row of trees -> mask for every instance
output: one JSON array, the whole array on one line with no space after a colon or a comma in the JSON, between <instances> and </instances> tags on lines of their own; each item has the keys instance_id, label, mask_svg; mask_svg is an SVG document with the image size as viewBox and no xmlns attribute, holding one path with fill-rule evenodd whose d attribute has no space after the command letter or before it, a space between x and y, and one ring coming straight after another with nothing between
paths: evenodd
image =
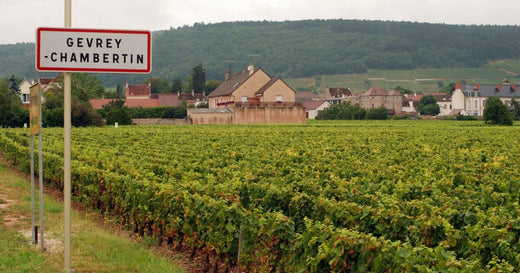
<instances>
[{"instance_id":1,"label":"row of trees","mask_svg":"<svg viewBox=\"0 0 520 273\"><path fill-rule=\"evenodd\" d=\"M338 120L355 119L357 120L364 119L383 120L388 119L388 112L386 108L382 107L374 108L367 110L357 105L352 105L350 101L347 101L342 103L336 104L331 106L319 113L316 119L321 120Z\"/></svg>"},{"instance_id":2,"label":"row of trees","mask_svg":"<svg viewBox=\"0 0 520 273\"><path fill-rule=\"evenodd\" d=\"M121 124L132 124L132 118L145 117L181 118L186 116L186 104L178 107L164 107L153 110L131 110L124 106L124 88L119 83L114 91L107 91L96 75L89 75L85 73L73 73L71 79L71 93L72 97L71 106L72 115L71 120L73 126L100 126L106 124L113 124L117 121ZM29 122L29 110L22 107L20 96L20 91L18 87L21 81L14 76L10 78L0 79L0 127L20 127ZM64 100L63 89L63 78L62 76L43 94L44 102L42 106L42 122L44 127L63 127ZM200 92L204 91L202 85L206 86L203 66L199 65L193 69L194 82ZM115 98L113 102L106 105L102 111L95 111L89 103L90 98ZM160 82L150 78L153 88L160 88ZM179 90L184 91L184 87Z\"/></svg>"},{"instance_id":3,"label":"row of trees","mask_svg":"<svg viewBox=\"0 0 520 273\"><path fill-rule=\"evenodd\" d=\"M319 114L316 119L321 120L336 120L359 119L388 119L387 109L383 107L378 108L374 108L367 110L357 105L352 105L350 101L334 105L326 109ZM491 97L486 100L483 119L488 124L505 125L509 126L513 125L513 120L520 120L520 103L514 99L511 102L511 108L509 108L497 97ZM421 115L438 115L440 111L439 105L436 102L435 98L431 95L427 95L422 97L417 107ZM467 120L473 119L473 117L466 118L460 116L456 119Z\"/></svg>"},{"instance_id":4,"label":"row of trees","mask_svg":"<svg viewBox=\"0 0 520 273\"><path fill-rule=\"evenodd\" d=\"M403 69L457 67L476 67L484 65L489 61L503 59L515 59L520 57L520 29L515 26L470 26L403 22L344 20L307 20L288 22L232 22L213 24L199 24L189 27L154 32L153 69L153 77L168 78L172 75L181 75L199 63L204 62L208 78L223 79L225 70L231 67L235 72L240 70L251 61L277 76L296 78L330 74L363 73L370 69ZM10 74L34 76L34 44L17 44L15 45L0 45L0 76L8 77ZM100 75L101 80L106 86L129 80L136 82L145 80L143 75L112 74Z\"/></svg>"}]
</instances>

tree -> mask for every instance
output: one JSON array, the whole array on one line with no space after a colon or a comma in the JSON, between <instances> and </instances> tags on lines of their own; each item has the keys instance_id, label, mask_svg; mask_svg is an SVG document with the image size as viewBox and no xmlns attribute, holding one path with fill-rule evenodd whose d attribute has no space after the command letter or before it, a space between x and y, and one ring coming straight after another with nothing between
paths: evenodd
<instances>
[{"instance_id":1,"label":"tree","mask_svg":"<svg viewBox=\"0 0 520 273\"><path fill-rule=\"evenodd\" d=\"M171 87L171 89L170 89L172 93L176 93L178 92L182 93L183 91L183 80L179 77L175 77L172 82Z\"/></svg>"},{"instance_id":2,"label":"tree","mask_svg":"<svg viewBox=\"0 0 520 273\"><path fill-rule=\"evenodd\" d=\"M208 82L207 80L205 87L206 95L210 94L212 92L219 86L223 83L222 81L214 80L209 80Z\"/></svg>"},{"instance_id":3,"label":"tree","mask_svg":"<svg viewBox=\"0 0 520 273\"><path fill-rule=\"evenodd\" d=\"M88 102L88 99L95 98L101 98L105 92L105 88L100 82L97 75L89 75L86 73L73 73L71 77L71 90L72 96L83 101ZM63 77L60 77L59 82L63 83Z\"/></svg>"},{"instance_id":4,"label":"tree","mask_svg":"<svg viewBox=\"0 0 520 273\"><path fill-rule=\"evenodd\" d=\"M511 114L506 105L502 103L499 97L491 97L486 100L486 105L484 111L484 119L485 123L510 126L513 125L513 119Z\"/></svg>"},{"instance_id":5,"label":"tree","mask_svg":"<svg viewBox=\"0 0 520 273\"><path fill-rule=\"evenodd\" d=\"M206 82L206 74L205 70L202 65L203 64L199 64L193 68L191 77L192 79L192 83L193 89L195 93L202 93L205 88Z\"/></svg>"},{"instance_id":6,"label":"tree","mask_svg":"<svg viewBox=\"0 0 520 273\"><path fill-rule=\"evenodd\" d=\"M118 97L121 98L125 97L125 91L127 91L123 87L121 83L117 83L116 86L116 92Z\"/></svg>"},{"instance_id":7,"label":"tree","mask_svg":"<svg viewBox=\"0 0 520 273\"><path fill-rule=\"evenodd\" d=\"M373 108L368 110L366 114L366 118L368 119L375 120L384 120L388 119L388 110L384 107L379 107L377 108Z\"/></svg>"},{"instance_id":8,"label":"tree","mask_svg":"<svg viewBox=\"0 0 520 273\"><path fill-rule=\"evenodd\" d=\"M150 78L146 80L145 81L146 85L147 83L151 83L151 92L154 93L168 93L170 89L168 81L165 79L154 77L155 78Z\"/></svg>"},{"instance_id":9,"label":"tree","mask_svg":"<svg viewBox=\"0 0 520 273\"><path fill-rule=\"evenodd\" d=\"M72 97L71 102L71 120L73 126L99 126L103 125L103 121L101 115L95 111L93 109L88 100L90 98L101 96L104 92L104 88L100 83L97 76L90 76L85 73L73 73L71 79L71 93ZM63 76L60 76L57 81L45 94L45 100L42 106L42 118L44 126L55 127L59 127L63 126Z\"/></svg>"},{"instance_id":10,"label":"tree","mask_svg":"<svg viewBox=\"0 0 520 273\"><path fill-rule=\"evenodd\" d=\"M319 113L316 119L323 120L334 120L355 119L365 119L367 111L359 106L353 105L348 101L333 105Z\"/></svg>"},{"instance_id":11,"label":"tree","mask_svg":"<svg viewBox=\"0 0 520 273\"><path fill-rule=\"evenodd\" d=\"M399 94L413 94L413 91L409 89L404 88L399 85L397 86L393 89L397 91L401 93Z\"/></svg>"},{"instance_id":12,"label":"tree","mask_svg":"<svg viewBox=\"0 0 520 273\"><path fill-rule=\"evenodd\" d=\"M29 113L27 109L23 109L21 101L17 94L10 88L10 79L0 79L0 127L21 127L25 123L29 123Z\"/></svg>"},{"instance_id":13,"label":"tree","mask_svg":"<svg viewBox=\"0 0 520 273\"><path fill-rule=\"evenodd\" d=\"M417 110L419 111L421 115L430 115L434 116L439 114L440 112L440 106L438 105L436 100L434 96L430 95L426 95L422 97L417 106Z\"/></svg>"},{"instance_id":14,"label":"tree","mask_svg":"<svg viewBox=\"0 0 520 273\"><path fill-rule=\"evenodd\" d=\"M520 120L520 103L516 100L514 98L511 100L511 104L512 110L511 108L512 114L512 116L514 120Z\"/></svg>"},{"instance_id":15,"label":"tree","mask_svg":"<svg viewBox=\"0 0 520 273\"><path fill-rule=\"evenodd\" d=\"M124 107L125 99L117 99L111 101L102 107L106 114L106 125L114 125L116 121L120 125L132 125L132 119L127 107L125 105Z\"/></svg>"},{"instance_id":16,"label":"tree","mask_svg":"<svg viewBox=\"0 0 520 273\"><path fill-rule=\"evenodd\" d=\"M9 88L13 93L18 94L20 93L19 85L20 81L13 75L11 75L11 77L9 81Z\"/></svg>"}]
</instances>

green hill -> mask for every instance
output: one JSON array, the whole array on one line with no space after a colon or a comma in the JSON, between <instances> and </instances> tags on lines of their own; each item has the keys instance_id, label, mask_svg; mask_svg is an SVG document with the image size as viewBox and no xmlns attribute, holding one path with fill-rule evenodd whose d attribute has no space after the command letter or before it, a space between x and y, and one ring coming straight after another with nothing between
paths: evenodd
<instances>
[{"instance_id":1,"label":"green hill","mask_svg":"<svg viewBox=\"0 0 520 273\"><path fill-rule=\"evenodd\" d=\"M491 61L520 58L520 29L516 26L477 26L398 22L350 20L305 20L301 21L271 22L228 22L212 24L197 23L192 26L153 32L153 71L151 76L171 80L175 77L185 78L196 64L202 63L207 73L207 78L222 80L226 69L231 68L232 72L237 72L251 62L263 68L272 76L281 76L285 78L305 78L320 75L355 74L368 74L371 82L377 82L379 78L392 78L381 74L408 73L398 71L413 70L416 79L427 78L420 74L434 68L481 68ZM12 74L20 78L37 76L34 66L34 44L24 43L11 45L0 45L0 77L8 77ZM100 74L99 77L105 85L114 85L118 82L141 82L151 75ZM495 63L490 65L499 71L514 70L518 64L512 64L512 68ZM379 72L383 70L396 72ZM442 70L438 73L446 73Z\"/></svg>"}]
</instances>

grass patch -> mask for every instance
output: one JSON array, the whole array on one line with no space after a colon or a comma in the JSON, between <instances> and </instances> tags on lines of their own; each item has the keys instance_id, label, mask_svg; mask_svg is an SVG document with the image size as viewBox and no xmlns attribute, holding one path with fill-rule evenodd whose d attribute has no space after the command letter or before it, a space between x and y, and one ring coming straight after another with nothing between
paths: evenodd
<instances>
[{"instance_id":1,"label":"grass patch","mask_svg":"<svg viewBox=\"0 0 520 273\"><path fill-rule=\"evenodd\" d=\"M10 230L1 224L0 229L0 272L45 272L44 268L51 269L45 265L45 256L34 250L34 247L28 244L27 240L22 235L15 231Z\"/></svg>"},{"instance_id":2,"label":"grass patch","mask_svg":"<svg viewBox=\"0 0 520 273\"><path fill-rule=\"evenodd\" d=\"M7 209L1 211L0 238L0 272L60 272L64 271L63 256L63 204L46 194L44 198L46 252L41 253L38 246L30 245L30 238L23 236L21 232L30 234L30 182L14 174L0 160L0 190L4 198L8 198L10 203ZM128 234L112 227L105 226L98 221L98 214L73 210L71 214L72 230L72 268L77 272L184 272L175 264L175 257L167 257L156 253L148 247L156 242L140 243L129 238ZM16 216L18 222L7 225L4 220L7 215ZM37 218L39 215L39 207L38 196L36 202Z\"/></svg>"}]
</instances>

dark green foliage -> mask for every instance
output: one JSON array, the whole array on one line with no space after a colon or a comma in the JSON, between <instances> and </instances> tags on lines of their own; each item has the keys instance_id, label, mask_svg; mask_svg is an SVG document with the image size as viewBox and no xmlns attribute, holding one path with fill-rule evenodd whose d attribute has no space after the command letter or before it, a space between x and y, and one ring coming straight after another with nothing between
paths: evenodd
<instances>
[{"instance_id":1,"label":"dark green foliage","mask_svg":"<svg viewBox=\"0 0 520 273\"><path fill-rule=\"evenodd\" d=\"M506 105L502 103L499 97L491 97L486 100L486 105L484 111L484 121L489 124L504 125L510 126L513 125L513 119L511 114Z\"/></svg>"},{"instance_id":2,"label":"dark green foliage","mask_svg":"<svg viewBox=\"0 0 520 273\"><path fill-rule=\"evenodd\" d=\"M224 82L216 80L215 80L210 80L206 82L205 87L205 94L208 95Z\"/></svg>"},{"instance_id":3,"label":"dark green foliage","mask_svg":"<svg viewBox=\"0 0 520 273\"><path fill-rule=\"evenodd\" d=\"M361 73L371 69L399 69L455 67L479 67L491 60L520 58L520 29L516 26L451 25L403 22L344 20L313 20L274 22L229 22L213 24L196 24L192 26L153 32L153 62L152 77L171 79L175 76L185 77L194 66L203 63L208 79L223 80L224 72L231 64L231 72L238 72L251 61L251 55L255 55L253 65L261 67L272 76L293 77L306 77L329 74ZM37 76L34 70L34 44L25 43L13 45L0 45L0 76L7 77L11 75L33 77ZM142 75L119 74L99 74L101 81L108 86L113 86L118 82L143 82L148 76Z\"/></svg>"},{"instance_id":4,"label":"dark green foliage","mask_svg":"<svg viewBox=\"0 0 520 273\"><path fill-rule=\"evenodd\" d=\"M520 120L520 103L518 101L513 98L511 101L511 113L514 120Z\"/></svg>"},{"instance_id":5,"label":"dark green foliage","mask_svg":"<svg viewBox=\"0 0 520 273\"><path fill-rule=\"evenodd\" d=\"M167 80L162 78L153 77L146 80L145 79L145 84L151 83L151 92L154 93L169 93L170 89L170 88L169 84Z\"/></svg>"},{"instance_id":6,"label":"dark green foliage","mask_svg":"<svg viewBox=\"0 0 520 273\"><path fill-rule=\"evenodd\" d=\"M114 125L116 121L120 125L132 125L132 119L130 114L128 110L128 107L124 106L125 100L123 99L117 99L111 101L102 107L105 114L106 124L109 125Z\"/></svg>"},{"instance_id":7,"label":"dark green foliage","mask_svg":"<svg viewBox=\"0 0 520 273\"><path fill-rule=\"evenodd\" d=\"M21 80L17 79L14 75L11 75L11 77L9 81L9 89L14 93L18 94L20 91L19 87L20 81Z\"/></svg>"},{"instance_id":8,"label":"dark green foliage","mask_svg":"<svg viewBox=\"0 0 520 273\"><path fill-rule=\"evenodd\" d=\"M123 107L107 112L106 117L106 124L109 125L114 125L116 121L119 125L132 125L132 119L129 112L127 107Z\"/></svg>"},{"instance_id":9,"label":"dark green foliage","mask_svg":"<svg viewBox=\"0 0 520 273\"><path fill-rule=\"evenodd\" d=\"M15 91L10 88L11 83L11 79L0 79L0 127L22 127L24 123L29 123L29 111L22 108L22 104L20 99L18 95Z\"/></svg>"},{"instance_id":10,"label":"dark green foliage","mask_svg":"<svg viewBox=\"0 0 520 273\"><path fill-rule=\"evenodd\" d=\"M73 100L71 107L72 108L71 115L71 121L73 125L77 127L94 126L102 126L104 122L103 121L101 116L95 111L92 108L89 104L77 100ZM63 115L63 111L61 114Z\"/></svg>"},{"instance_id":11,"label":"dark green foliage","mask_svg":"<svg viewBox=\"0 0 520 273\"><path fill-rule=\"evenodd\" d=\"M142 107L134 108L128 108L131 117L135 119L136 118L182 118L186 117L186 111L185 107L178 106L176 107L163 107L141 108Z\"/></svg>"},{"instance_id":12,"label":"dark green foliage","mask_svg":"<svg viewBox=\"0 0 520 273\"><path fill-rule=\"evenodd\" d=\"M384 120L388 119L388 110L384 107L381 107L377 108L373 108L368 110L366 114L366 119L375 120Z\"/></svg>"},{"instance_id":13,"label":"dark green foliage","mask_svg":"<svg viewBox=\"0 0 520 273\"><path fill-rule=\"evenodd\" d=\"M440 112L440 106L438 105L436 100L434 96L430 95L426 95L422 97L417 106L417 110L419 111L421 115L430 115L434 116L439 114Z\"/></svg>"},{"instance_id":14,"label":"dark green foliage","mask_svg":"<svg viewBox=\"0 0 520 273\"><path fill-rule=\"evenodd\" d=\"M334 120L355 119L365 119L367 111L359 106L353 105L349 101L333 105L319 113L316 119L321 120Z\"/></svg>"},{"instance_id":15,"label":"dark green foliage","mask_svg":"<svg viewBox=\"0 0 520 273\"><path fill-rule=\"evenodd\" d=\"M180 92L181 94L184 90L183 89L183 81L180 77L176 77L175 79L174 77L170 90L171 88L171 93L175 93Z\"/></svg>"},{"instance_id":16,"label":"dark green foliage","mask_svg":"<svg viewBox=\"0 0 520 273\"><path fill-rule=\"evenodd\" d=\"M462 115L459 113L458 115L457 113L456 120L477 120L477 117L468 115Z\"/></svg>"},{"instance_id":17,"label":"dark green foliage","mask_svg":"<svg viewBox=\"0 0 520 273\"><path fill-rule=\"evenodd\" d=\"M203 93L206 83L206 72L201 63L197 64L192 70L191 79L192 77L192 86L195 93Z\"/></svg>"},{"instance_id":18,"label":"dark green foliage","mask_svg":"<svg viewBox=\"0 0 520 273\"><path fill-rule=\"evenodd\" d=\"M182 118L186 117L186 108L184 107L166 107L161 117L162 118Z\"/></svg>"},{"instance_id":19,"label":"dark green foliage","mask_svg":"<svg viewBox=\"0 0 520 273\"><path fill-rule=\"evenodd\" d=\"M400 86L397 86L393 89L397 91L398 91L402 94L413 94L413 91L411 89L407 89Z\"/></svg>"},{"instance_id":20,"label":"dark green foliage","mask_svg":"<svg viewBox=\"0 0 520 273\"><path fill-rule=\"evenodd\" d=\"M88 75L85 73L74 73L71 77L71 93L72 97L71 104L71 116L72 126L99 126L103 125L102 116L96 111L94 111L88 101L88 99L97 97L104 93L104 88L100 83L97 77ZM48 127L63 127L63 117L64 113L63 106L64 96L63 85L63 77L60 77L57 82L51 89L45 92L45 100L42 106L42 118L43 126Z\"/></svg>"}]
</instances>

